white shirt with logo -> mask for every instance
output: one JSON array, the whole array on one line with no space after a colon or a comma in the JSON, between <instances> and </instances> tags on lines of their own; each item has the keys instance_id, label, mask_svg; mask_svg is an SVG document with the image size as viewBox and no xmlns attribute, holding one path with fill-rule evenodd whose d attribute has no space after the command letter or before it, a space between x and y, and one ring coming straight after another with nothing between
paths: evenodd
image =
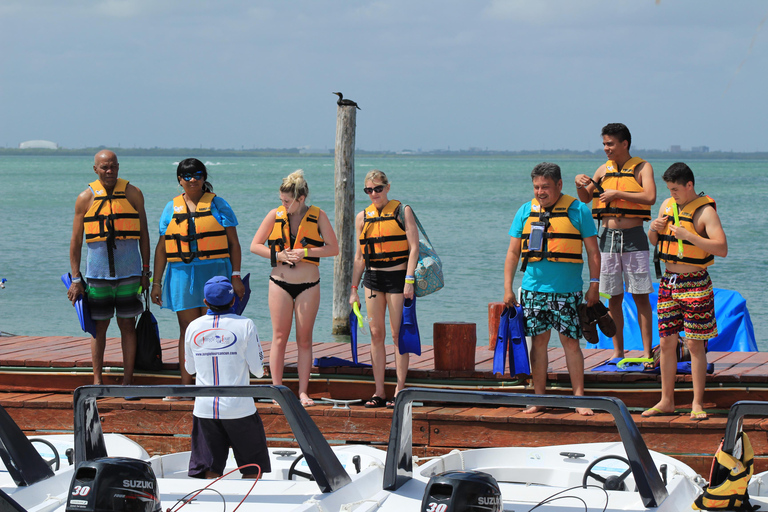
<instances>
[{"instance_id":1,"label":"white shirt with logo","mask_svg":"<svg viewBox=\"0 0 768 512\"><path fill-rule=\"evenodd\" d=\"M264 375L263 368L264 356L255 325L251 319L233 314L215 315L208 314L191 322L187 328L185 338L185 368L191 374L196 374L196 386L249 385L250 373L260 378ZM257 410L252 397L196 397L193 415L200 418L223 419L235 419L250 416Z\"/></svg>"}]
</instances>

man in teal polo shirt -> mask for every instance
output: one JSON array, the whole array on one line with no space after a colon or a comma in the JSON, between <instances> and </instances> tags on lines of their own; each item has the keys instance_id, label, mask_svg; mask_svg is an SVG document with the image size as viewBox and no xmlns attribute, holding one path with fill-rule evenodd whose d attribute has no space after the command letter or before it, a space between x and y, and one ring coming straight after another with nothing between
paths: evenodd
<instances>
[{"instance_id":1,"label":"man in teal polo shirt","mask_svg":"<svg viewBox=\"0 0 768 512\"><path fill-rule=\"evenodd\" d=\"M599 301L600 255L597 240L597 232L588 207L573 197L562 194L561 169L555 164L545 162L535 166L531 174L535 199L519 207L509 232L511 239L505 261L504 280L505 291L504 302L507 306L516 306L519 302L512 288L518 262L523 260L521 269L524 273L520 301L524 309L526 324L526 335L532 338L530 357L533 384L535 394L545 394L546 388L548 359L547 350L551 329L555 328L559 333L574 394L581 397L584 393L584 361L578 339L582 336L577 307L585 298L589 307ZM587 292L583 295L582 258L583 247L587 252L587 259L591 278ZM537 406L525 408L524 413L539 413L544 408ZM589 408L577 408L578 413L586 416L594 414Z\"/></svg>"}]
</instances>

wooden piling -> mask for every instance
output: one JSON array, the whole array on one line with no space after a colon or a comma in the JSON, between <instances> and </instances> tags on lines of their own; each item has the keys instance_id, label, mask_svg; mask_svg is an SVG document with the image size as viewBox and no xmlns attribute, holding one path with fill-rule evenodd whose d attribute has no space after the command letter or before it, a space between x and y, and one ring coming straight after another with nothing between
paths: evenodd
<instances>
[{"instance_id":1,"label":"wooden piling","mask_svg":"<svg viewBox=\"0 0 768 512\"><path fill-rule=\"evenodd\" d=\"M349 316L350 306L348 301L351 287L351 279L356 240L354 224L355 217L354 206L354 166L356 115L356 107L349 105L338 105L337 110L337 120L335 150L335 229L339 244L339 254L334 260L334 279L332 313L332 334L350 334Z\"/></svg>"},{"instance_id":2,"label":"wooden piling","mask_svg":"<svg viewBox=\"0 0 768 512\"><path fill-rule=\"evenodd\" d=\"M436 370L455 371L475 371L476 331L476 324L465 322L435 322L433 326L434 366Z\"/></svg>"}]
</instances>

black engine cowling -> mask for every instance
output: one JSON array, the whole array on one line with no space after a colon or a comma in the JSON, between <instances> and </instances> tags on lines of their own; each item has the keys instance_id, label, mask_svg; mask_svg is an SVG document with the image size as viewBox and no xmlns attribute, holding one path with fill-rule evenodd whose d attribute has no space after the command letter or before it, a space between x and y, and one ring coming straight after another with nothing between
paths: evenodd
<instances>
[{"instance_id":1,"label":"black engine cowling","mask_svg":"<svg viewBox=\"0 0 768 512\"><path fill-rule=\"evenodd\" d=\"M422 502L421 512L501 512L503 507L500 490L497 482L490 474L476 471L449 471L432 477L428 482Z\"/></svg>"},{"instance_id":2,"label":"black engine cowling","mask_svg":"<svg viewBox=\"0 0 768 512\"><path fill-rule=\"evenodd\" d=\"M108 457L84 462L76 471L70 486L70 491L65 512L160 512L161 508L156 478L150 464L141 460L128 458Z\"/></svg>"}]
</instances>

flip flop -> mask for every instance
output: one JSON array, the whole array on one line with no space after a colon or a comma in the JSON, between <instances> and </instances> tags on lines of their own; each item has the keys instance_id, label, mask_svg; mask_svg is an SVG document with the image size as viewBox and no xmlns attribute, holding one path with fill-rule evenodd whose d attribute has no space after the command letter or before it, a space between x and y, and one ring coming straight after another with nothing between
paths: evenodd
<instances>
[{"instance_id":1,"label":"flip flop","mask_svg":"<svg viewBox=\"0 0 768 512\"><path fill-rule=\"evenodd\" d=\"M386 403L386 408L391 409L393 409L395 404L395 400L393 399L391 400L387 400Z\"/></svg>"},{"instance_id":2,"label":"flip flop","mask_svg":"<svg viewBox=\"0 0 768 512\"><path fill-rule=\"evenodd\" d=\"M691 411L691 413L690 420L695 421L703 421L708 419L708 416L706 411Z\"/></svg>"},{"instance_id":3,"label":"flip flop","mask_svg":"<svg viewBox=\"0 0 768 512\"><path fill-rule=\"evenodd\" d=\"M300 398L301 405L306 408L315 406L316 405L313 399L309 398L302 398L301 400Z\"/></svg>"},{"instance_id":4,"label":"flip flop","mask_svg":"<svg viewBox=\"0 0 768 512\"><path fill-rule=\"evenodd\" d=\"M641 416L645 418L650 418L660 416L672 416L679 415L675 411L669 412L663 411L655 407L652 407L641 413ZM652 414L645 414L650 412Z\"/></svg>"}]
</instances>

